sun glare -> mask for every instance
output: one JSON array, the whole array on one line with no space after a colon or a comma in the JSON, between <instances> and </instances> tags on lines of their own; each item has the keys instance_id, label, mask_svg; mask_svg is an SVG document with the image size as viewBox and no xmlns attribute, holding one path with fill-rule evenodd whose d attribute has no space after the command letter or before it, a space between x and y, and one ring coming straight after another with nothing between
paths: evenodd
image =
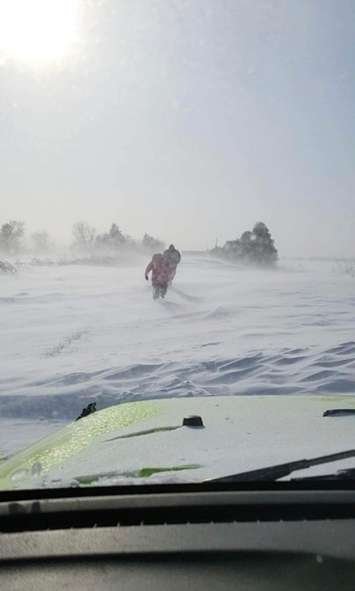
<instances>
[{"instance_id":1,"label":"sun glare","mask_svg":"<svg viewBox=\"0 0 355 591\"><path fill-rule=\"evenodd\" d=\"M0 58L5 59L15 59L31 64L45 64L63 59L73 48L78 39L79 29L79 0L0 0Z\"/></svg>"}]
</instances>

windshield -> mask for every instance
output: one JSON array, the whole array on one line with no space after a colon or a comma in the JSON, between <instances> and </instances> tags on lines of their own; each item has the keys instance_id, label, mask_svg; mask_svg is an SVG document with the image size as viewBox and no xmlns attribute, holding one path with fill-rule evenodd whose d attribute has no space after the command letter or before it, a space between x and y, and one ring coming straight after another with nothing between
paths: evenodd
<instances>
[{"instance_id":1,"label":"windshield","mask_svg":"<svg viewBox=\"0 0 355 591\"><path fill-rule=\"evenodd\" d=\"M354 468L353 448L355 419L355 204L354 195L355 101L354 68L355 2L348 1L236 0L153 0L0 0L0 118L1 140L0 279L0 489L20 488L208 481L245 473L257 474L265 467L346 452L344 460L307 469L307 476Z\"/></svg>"}]
</instances>

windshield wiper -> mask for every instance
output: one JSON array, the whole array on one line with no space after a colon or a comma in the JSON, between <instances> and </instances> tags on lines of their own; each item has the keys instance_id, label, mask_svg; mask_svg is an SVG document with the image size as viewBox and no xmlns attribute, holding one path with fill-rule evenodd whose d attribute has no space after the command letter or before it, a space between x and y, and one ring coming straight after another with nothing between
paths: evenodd
<instances>
[{"instance_id":1,"label":"windshield wiper","mask_svg":"<svg viewBox=\"0 0 355 591\"><path fill-rule=\"evenodd\" d=\"M355 457L355 449L345 451L321 456L309 459L303 459L274 465L255 470L238 473L206 481L206 482L231 483L242 481L274 481L287 476L296 471L323 464L329 463L348 458Z\"/></svg>"}]
</instances>

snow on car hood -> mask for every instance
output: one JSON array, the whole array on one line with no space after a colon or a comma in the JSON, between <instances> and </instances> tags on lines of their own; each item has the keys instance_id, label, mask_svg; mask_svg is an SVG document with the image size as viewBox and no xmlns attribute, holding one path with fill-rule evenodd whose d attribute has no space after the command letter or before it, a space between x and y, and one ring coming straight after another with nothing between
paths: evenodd
<instances>
[{"instance_id":1,"label":"snow on car hood","mask_svg":"<svg viewBox=\"0 0 355 591\"><path fill-rule=\"evenodd\" d=\"M355 416L323 416L325 411L342 408L355 409L355 396L258 396L248 397L238 396L144 401L117 405L95 413L72 424L0 464L0 489L70 486L85 486L118 484L170 482L199 482L233 473L256 469L273 464L342 451L354 447ZM307 470L307 474L333 471L354 464L354 460L348 460ZM202 419L203 427L183 426L184 418L197 415Z\"/></svg>"}]
</instances>

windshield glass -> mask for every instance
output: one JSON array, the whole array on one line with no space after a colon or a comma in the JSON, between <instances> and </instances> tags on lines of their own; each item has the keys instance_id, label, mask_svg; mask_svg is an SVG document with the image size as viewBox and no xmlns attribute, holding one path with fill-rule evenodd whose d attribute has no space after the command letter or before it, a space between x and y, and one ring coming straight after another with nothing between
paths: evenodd
<instances>
[{"instance_id":1,"label":"windshield glass","mask_svg":"<svg viewBox=\"0 0 355 591\"><path fill-rule=\"evenodd\" d=\"M355 205L354 194L355 100L354 65L355 3L351 1L233 0L153 0L0 0L0 118L1 140L0 281L0 489L134 483L202 482L257 471L269 466L353 450L355 404ZM306 476L353 468L355 460L347 454L344 460L310 467Z\"/></svg>"}]
</instances>

